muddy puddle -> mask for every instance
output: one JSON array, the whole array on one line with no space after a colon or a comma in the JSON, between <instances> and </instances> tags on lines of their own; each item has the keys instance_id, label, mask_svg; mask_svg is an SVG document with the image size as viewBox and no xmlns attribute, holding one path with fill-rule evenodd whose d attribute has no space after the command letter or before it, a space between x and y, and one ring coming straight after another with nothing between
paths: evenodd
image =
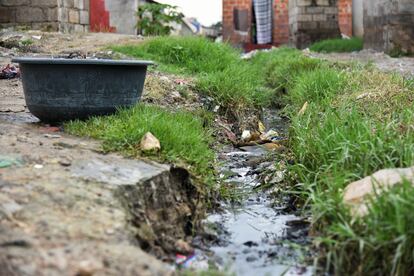
<instances>
[{"instance_id":1,"label":"muddy puddle","mask_svg":"<svg viewBox=\"0 0 414 276\"><path fill-rule=\"evenodd\" d=\"M214 241L206 248L197 252L197 257L193 265L200 268L206 268L207 264L232 275L312 275L312 268L305 264L305 260L311 257L306 249L309 244L307 219L301 216L300 212L291 208L287 196L276 201L272 194L273 188L267 190L261 189L262 179L268 171L272 171L277 183L283 181L284 172L276 170L276 162L272 162L268 152L259 146L252 146L238 149L231 147L224 148L219 157L221 164L221 176L226 184L236 191L238 198L234 203L223 202L216 212L209 214L205 222L206 228L219 238ZM274 129L281 133L286 133L286 128L282 120L275 111L266 111L267 120L264 120L268 128Z\"/></svg>"}]
</instances>

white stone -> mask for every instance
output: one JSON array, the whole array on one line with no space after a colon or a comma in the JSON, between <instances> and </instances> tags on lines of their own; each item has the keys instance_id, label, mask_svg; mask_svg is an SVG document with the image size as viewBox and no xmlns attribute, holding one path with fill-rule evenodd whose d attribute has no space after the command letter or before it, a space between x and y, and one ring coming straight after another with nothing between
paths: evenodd
<instances>
[{"instance_id":1,"label":"white stone","mask_svg":"<svg viewBox=\"0 0 414 276\"><path fill-rule=\"evenodd\" d=\"M157 151L161 149L160 141L150 132L147 132L143 137L141 140L140 145L140 149L143 151Z\"/></svg>"},{"instance_id":2,"label":"white stone","mask_svg":"<svg viewBox=\"0 0 414 276\"><path fill-rule=\"evenodd\" d=\"M396 185L401 184L405 180L409 181L414 184L414 166L409 168L397 169L384 169L376 172L372 175L359 180L352 183L347 186L344 192L344 198L343 196L344 203L350 206L352 214L355 216L364 216L368 211L366 199L370 196L374 196L375 194L379 194L388 189Z\"/></svg>"},{"instance_id":3,"label":"white stone","mask_svg":"<svg viewBox=\"0 0 414 276\"><path fill-rule=\"evenodd\" d=\"M241 137L243 141L249 141L252 136L250 131L249 130L245 130L242 132L242 136Z\"/></svg>"}]
</instances>

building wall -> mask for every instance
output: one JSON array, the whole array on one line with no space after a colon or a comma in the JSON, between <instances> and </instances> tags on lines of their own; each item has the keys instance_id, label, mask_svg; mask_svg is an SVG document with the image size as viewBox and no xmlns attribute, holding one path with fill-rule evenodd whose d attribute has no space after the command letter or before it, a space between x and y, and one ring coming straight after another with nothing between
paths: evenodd
<instances>
[{"instance_id":1,"label":"building wall","mask_svg":"<svg viewBox=\"0 0 414 276\"><path fill-rule=\"evenodd\" d=\"M364 0L364 47L375 49L380 51L391 52L395 50L411 54L414 54L414 0Z\"/></svg>"},{"instance_id":2,"label":"building wall","mask_svg":"<svg viewBox=\"0 0 414 276\"><path fill-rule=\"evenodd\" d=\"M252 9L252 0L223 0L223 40L237 46L241 46L245 43L249 43L251 39L251 27L245 32L235 30L234 21L234 9L247 10L248 12L248 21L251 22L252 18L251 19Z\"/></svg>"},{"instance_id":3,"label":"building wall","mask_svg":"<svg viewBox=\"0 0 414 276\"><path fill-rule=\"evenodd\" d=\"M333 38L339 38L341 33L339 28L338 11L338 4L337 0L289 0L289 14L290 36L290 44L298 48L305 48L317 41Z\"/></svg>"},{"instance_id":4,"label":"building wall","mask_svg":"<svg viewBox=\"0 0 414 276\"><path fill-rule=\"evenodd\" d=\"M353 5L352 0L338 0L338 10L339 24L341 32L342 33L350 37L354 36L353 35L353 8L352 10Z\"/></svg>"},{"instance_id":5,"label":"building wall","mask_svg":"<svg viewBox=\"0 0 414 276\"><path fill-rule=\"evenodd\" d=\"M88 30L89 22L89 0L0 0L0 25L4 27L20 25L28 27L32 29L40 29L52 31L68 31L83 32Z\"/></svg>"},{"instance_id":6,"label":"building wall","mask_svg":"<svg viewBox=\"0 0 414 276\"><path fill-rule=\"evenodd\" d=\"M57 0L58 4L58 13L59 31L66 32L87 32L89 29L89 0ZM42 1L50 1L48 0L39 0Z\"/></svg>"},{"instance_id":7,"label":"building wall","mask_svg":"<svg viewBox=\"0 0 414 276\"><path fill-rule=\"evenodd\" d=\"M234 45L241 46L246 43L250 43L252 40L251 31L251 24L249 24L249 29L245 32L235 30L234 23L234 9L247 10L249 23L252 23L252 0L223 0L223 38ZM274 16L273 41L275 45L287 44L289 40L289 29L288 6L288 0L274 0L273 6L274 10Z\"/></svg>"},{"instance_id":8,"label":"building wall","mask_svg":"<svg viewBox=\"0 0 414 276\"><path fill-rule=\"evenodd\" d=\"M138 0L105 0L105 5L110 15L110 26L115 27L116 32L126 34L135 34L137 33L136 29L137 19L136 13L138 8Z\"/></svg>"},{"instance_id":9,"label":"building wall","mask_svg":"<svg viewBox=\"0 0 414 276\"><path fill-rule=\"evenodd\" d=\"M33 29L39 29L58 30L59 27L58 22L58 5L57 0L19 0L0 0L0 25L4 27L19 25L26 26Z\"/></svg>"},{"instance_id":10,"label":"building wall","mask_svg":"<svg viewBox=\"0 0 414 276\"><path fill-rule=\"evenodd\" d=\"M283 44L288 44L289 40L289 0L274 0L274 23L273 34L274 44L278 45Z\"/></svg>"},{"instance_id":11,"label":"building wall","mask_svg":"<svg viewBox=\"0 0 414 276\"><path fill-rule=\"evenodd\" d=\"M0 26L4 27L22 25L26 26L32 29L41 29L53 31L72 32L85 32L90 31L117 32L127 34L136 34L136 26L137 20L136 13L138 6L138 0L0 0ZM140 0L141 4L147 1Z\"/></svg>"},{"instance_id":12,"label":"building wall","mask_svg":"<svg viewBox=\"0 0 414 276\"><path fill-rule=\"evenodd\" d=\"M352 7L353 21L352 19L353 25L353 35L362 38L364 34L363 19L363 0L353 0Z\"/></svg>"},{"instance_id":13,"label":"building wall","mask_svg":"<svg viewBox=\"0 0 414 276\"><path fill-rule=\"evenodd\" d=\"M251 42L251 28L246 32L241 32L234 29L234 10L235 8L247 10L249 15L249 22L252 22L252 0L223 0L223 36L224 40L239 46ZM273 39L273 45L289 44L289 39L290 27L293 27L289 23L289 6L290 2L296 3L295 0L274 0L273 9L274 18ZM339 14L338 19L341 32L349 36L352 36L352 0L334 0L337 6L336 14ZM321 14L320 9L311 9L310 12L316 12L315 18L329 17L333 10L329 9L325 10L323 8ZM298 2L305 3L310 6L317 6L323 3L331 3L333 0L301 0ZM328 12L326 15L322 14L326 11ZM312 18L312 14L309 16Z\"/></svg>"}]
</instances>

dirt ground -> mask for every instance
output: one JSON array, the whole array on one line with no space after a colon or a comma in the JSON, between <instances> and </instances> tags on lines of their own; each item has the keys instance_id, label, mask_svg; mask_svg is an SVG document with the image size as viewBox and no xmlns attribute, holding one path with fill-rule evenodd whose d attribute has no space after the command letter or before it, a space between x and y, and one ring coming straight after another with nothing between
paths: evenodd
<instances>
[{"instance_id":1,"label":"dirt ground","mask_svg":"<svg viewBox=\"0 0 414 276\"><path fill-rule=\"evenodd\" d=\"M158 260L153 255L170 262L177 250L185 254L176 244L186 244L192 233L188 226L203 210L198 204L199 196L186 171L148 161L126 159L120 155L103 153L98 142L66 135L57 127L51 127L40 122L30 114L25 105L22 83L19 79L0 80L0 275L167 275L174 274L171 266ZM30 32L23 33L19 40L31 37L36 42L23 52L16 48L0 48L0 66L8 64L13 56L32 55L66 55L73 53L90 56L111 54L102 46L139 41L136 37L110 34L94 34L72 35L49 33ZM198 100L189 88L190 84L174 76L163 76L153 72L147 79L145 101L170 106L185 106L189 109L199 108ZM33 36L41 36L38 42ZM140 247L145 247L147 252L142 251Z\"/></svg>"},{"instance_id":2,"label":"dirt ground","mask_svg":"<svg viewBox=\"0 0 414 276\"><path fill-rule=\"evenodd\" d=\"M414 77L414 57L409 57L393 58L381 52L377 52L370 50L362 50L364 51L349 53L334 53L330 54L314 53L315 52L309 53L308 51L307 55L314 57L331 60L332 61L352 61L359 62L363 64L373 63L379 69L383 71L400 73L402 75Z\"/></svg>"}]
</instances>

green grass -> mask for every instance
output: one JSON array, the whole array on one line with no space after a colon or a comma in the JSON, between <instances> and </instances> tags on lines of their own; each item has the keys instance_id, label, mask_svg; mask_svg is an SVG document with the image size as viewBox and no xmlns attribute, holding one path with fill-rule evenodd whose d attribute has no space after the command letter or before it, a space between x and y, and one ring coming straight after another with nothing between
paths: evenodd
<instances>
[{"instance_id":1,"label":"green grass","mask_svg":"<svg viewBox=\"0 0 414 276\"><path fill-rule=\"evenodd\" d=\"M347 39L330 39L317 42L311 45L310 48L311 51L326 53L339 52L348 52L361 51L363 48L363 41L361 38L353 37L355 38Z\"/></svg>"},{"instance_id":2,"label":"green grass","mask_svg":"<svg viewBox=\"0 0 414 276\"><path fill-rule=\"evenodd\" d=\"M413 204L414 189L410 186L388 192L373 200L369 214L361 219L353 219L342 199L344 188L351 182L371 174L380 169L398 167L406 167L414 165L414 130L411 125L414 120L414 86L412 81L408 81L401 76L383 73L369 67L336 65L324 61L309 67L310 59L296 52L294 66L286 68L282 66L269 67L268 76L275 76L280 80L275 83L270 77L268 84L277 86L281 97L287 105L286 110L292 121L290 132L290 145L296 162L288 169L298 183L295 193L299 193L302 199L312 206L315 232L319 238L321 253L319 263L325 265L326 269L337 275L408 275L414 273L414 231L409 227L413 222L413 215L408 211ZM292 52L277 63L283 64L283 59L288 63L292 62ZM309 105L303 114L297 113L306 101Z\"/></svg>"},{"instance_id":3,"label":"green grass","mask_svg":"<svg viewBox=\"0 0 414 276\"><path fill-rule=\"evenodd\" d=\"M331 248L329 256L333 263L337 264L336 274L375 275L413 275L414 271L413 251L414 241L414 214L412 210L414 199L414 190L411 183L403 183L402 185L395 188L387 193L377 196L373 199L367 216L350 222L348 221L333 224L329 229L327 237L322 241Z\"/></svg>"},{"instance_id":4,"label":"green grass","mask_svg":"<svg viewBox=\"0 0 414 276\"><path fill-rule=\"evenodd\" d=\"M161 152L153 156L159 159L177 163L183 162L192 172L198 175L211 175L211 165L213 161L213 153L209 146L210 140L208 131L204 128L202 120L194 114L188 112L182 111L171 112L155 106L141 104L131 109L126 109L118 111L115 115L103 117L96 117L86 121L76 121L70 122L65 125L65 130L72 134L94 138L98 139L103 141L104 150L109 151L120 151L128 155L134 156L145 154L140 151L139 146L140 140L146 132L150 132L156 136L160 141L162 147Z\"/></svg>"},{"instance_id":5,"label":"green grass","mask_svg":"<svg viewBox=\"0 0 414 276\"><path fill-rule=\"evenodd\" d=\"M187 37L158 37L150 39L138 44L125 45L121 46L111 46L114 51L138 58L150 59L158 62L163 70L173 73L184 73L188 74L211 73L224 70L230 64L235 63L238 59L240 53L229 45L225 44L217 44L205 39L198 37Z\"/></svg>"},{"instance_id":6,"label":"green grass","mask_svg":"<svg viewBox=\"0 0 414 276\"><path fill-rule=\"evenodd\" d=\"M214 43L204 38L198 37L156 37L138 44L110 47L115 51L137 58L144 59L150 59L156 61L159 65L160 70L172 73L184 74L196 77L196 89L200 92L212 97L220 104L232 110L237 109L241 109L249 105L258 107L271 105L274 95L273 90L269 89L265 86L264 71L263 65L267 60L252 62L241 60L239 51L226 44L220 43Z\"/></svg>"}]
</instances>

